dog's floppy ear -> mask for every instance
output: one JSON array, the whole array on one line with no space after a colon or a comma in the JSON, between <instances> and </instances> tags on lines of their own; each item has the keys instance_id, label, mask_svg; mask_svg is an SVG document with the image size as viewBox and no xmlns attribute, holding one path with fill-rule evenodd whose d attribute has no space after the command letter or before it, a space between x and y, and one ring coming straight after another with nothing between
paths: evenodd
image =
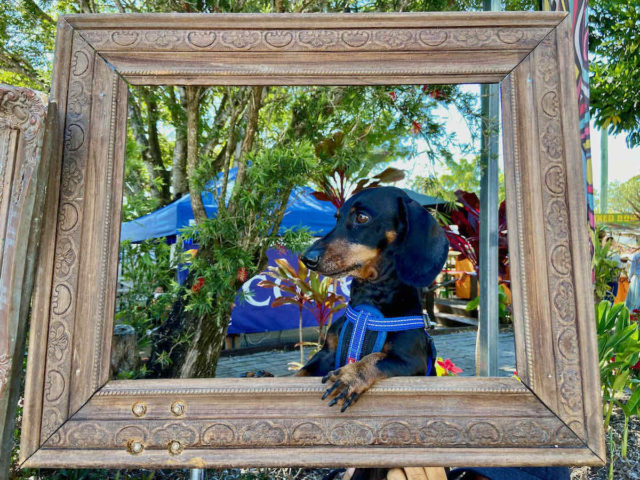
<instances>
[{"instance_id":1,"label":"dog's floppy ear","mask_svg":"<svg viewBox=\"0 0 640 480\"><path fill-rule=\"evenodd\" d=\"M400 237L397 242L394 256L396 271L402 280L406 283L418 287L429 286L441 270L447 258L449 247L449 242L443 230L433 217L417 202L407 197L401 197L399 201L399 218L402 225Z\"/></svg>"}]
</instances>

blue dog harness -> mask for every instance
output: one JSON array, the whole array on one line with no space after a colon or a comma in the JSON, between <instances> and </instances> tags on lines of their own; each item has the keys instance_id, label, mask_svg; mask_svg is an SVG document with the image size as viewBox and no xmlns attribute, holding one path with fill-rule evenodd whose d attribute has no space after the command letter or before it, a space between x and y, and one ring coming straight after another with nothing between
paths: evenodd
<instances>
[{"instance_id":1,"label":"blue dog harness","mask_svg":"<svg viewBox=\"0 0 640 480\"><path fill-rule=\"evenodd\" d=\"M365 354L382 351L388 332L393 332L417 329L423 329L426 336L429 350L427 361L427 377L431 374L436 356L436 350L433 340L426 331L423 317L418 315L410 316L385 318L379 310L370 305L360 305L354 308L348 305L346 311L346 319L341 329L335 356L335 370L345 364L357 362L362 357L363 350L369 350ZM345 341L350 334L348 346Z\"/></svg>"}]
</instances>

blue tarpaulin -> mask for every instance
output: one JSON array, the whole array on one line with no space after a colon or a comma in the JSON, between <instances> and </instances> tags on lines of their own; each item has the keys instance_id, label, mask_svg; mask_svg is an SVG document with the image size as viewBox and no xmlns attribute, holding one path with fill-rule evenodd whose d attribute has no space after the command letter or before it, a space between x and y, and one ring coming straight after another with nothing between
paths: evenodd
<instances>
[{"instance_id":1,"label":"blue tarpaulin","mask_svg":"<svg viewBox=\"0 0 640 480\"><path fill-rule=\"evenodd\" d=\"M136 243L147 239L164 237L179 234L179 230L189 225L194 218L189 195L186 195L154 212L139 218L122 224L121 241L128 240ZM315 199L311 194L313 190L308 187L298 187L292 192L280 229L280 233L287 229L299 229L305 227L313 234L320 236L329 232L335 224L335 209L331 203ZM203 203L208 217L215 217L217 210L216 199L211 191L203 191L202 196ZM231 169L230 178L235 178L236 169ZM212 188L212 181L208 187Z\"/></svg>"},{"instance_id":2,"label":"blue tarpaulin","mask_svg":"<svg viewBox=\"0 0 640 480\"><path fill-rule=\"evenodd\" d=\"M121 241L127 240L138 242L148 239L166 237L179 234L179 230L189 225L194 218L189 195L185 195L172 203L140 218L123 223L121 231ZM298 187L292 193L279 232L289 229L299 229L305 227L314 235L321 236L329 232L335 224L335 208L331 203L318 200L312 196L312 189L308 187ZM215 216L217 209L216 201L211 191L203 191L202 198L206 213L210 218ZM408 195L426 207L435 206L443 202L439 199L404 189ZM235 178L236 168L229 171L231 180ZM210 182L207 188L212 188L214 182Z\"/></svg>"}]
</instances>

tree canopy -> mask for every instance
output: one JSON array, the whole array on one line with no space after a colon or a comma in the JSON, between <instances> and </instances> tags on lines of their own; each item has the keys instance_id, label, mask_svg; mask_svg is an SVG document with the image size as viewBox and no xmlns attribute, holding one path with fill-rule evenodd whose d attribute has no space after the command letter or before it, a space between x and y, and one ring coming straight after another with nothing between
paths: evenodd
<instances>
[{"instance_id":1,"label":"tree canopy","mask_svg":"<svg viewBox=\"0 0 640 480\"><path fill-rule=\"evenodd\" d=\"M332 87L130 86L129 94L123 220L134 219L189 193L196 224L185 236L191 236L200 247L191 267L191 280L199 288L173 291L185 301L186 336L191 339L181 376L213 376L235 296L245 276L257 274L265 265L267 248L275 244L300 245L301 235L276 236L290 193L296 186L323 179L338 168L352 172L356 178L369 174L386 162L422 154L431 162L455 163L451 152L459 141L445 129L443 116L437 114L437 108L457 108L474 131L478 128L477 100L456 86ZM23 0L0 4L0 81L44 90L48 89L56 20L59 14L74 13L156 12L283 12L412 11L481 9L481 2L476 0L376 0L372 1L320 0ZM201 198L203 189L211 189L219 209L216 218L207 218ZM529 6L528 1L508 1L508 8ZM231 168L235 168L235 182L229 181Z\"/></svg>"},{"instance_id":2,"label":"tree canopy","mask_svg":"<svg viewBox=\"0 0 640 480\"><path fill-rule=\"evenodd\" d=\"M627 143L630 147L640 145L640 5L638 1L598 0L590 3L590 27L589 46L591 57L590 73L591 109L596 125L601 128L607 128L613 134L626 133Z\"/></svg>"}]
</instances>

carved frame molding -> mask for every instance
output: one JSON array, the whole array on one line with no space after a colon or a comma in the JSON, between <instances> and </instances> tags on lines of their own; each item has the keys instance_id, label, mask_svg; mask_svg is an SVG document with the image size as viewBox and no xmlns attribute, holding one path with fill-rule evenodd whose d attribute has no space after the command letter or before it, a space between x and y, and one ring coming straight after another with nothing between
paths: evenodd
<instances>
[{"instance_id":1,"label":"carved frame molding","mask_svg":"<svg viewBox=\"0 0 640 480\"><path fill-rule=\"evenodd\" d=\"M563 13L461 13L288 15L207 15L203 14L81 15L59 19L52 99L58 103L59 142L53 152L31 330L21 457L24 466L121 467L335 466L514 465L602 464L605 458L602 424L583 169L580 157L577 102L574 82L570 19ZM521 382L514 378L393 378L380 383L344 415L328 409L319 399L323 387L314 378L107 381L114 308L127 108L127 85L159 84L246 85L383 84L501 82L510 251L512 267L517 367Z\"/></svg>"},{"instance_id":2,"label":"carved frame molding","mask_svg":"<svg viewBox=\"0 0 640 480\"><path fill-rule=\"evenodd\" d=\"M45 96L29 89L0 84L0 471L8 470L13 439L13 427L20 386L28 312L32 290L43 204L48 162L41 160L41 153L48 143L45 139L45 120L54 107L48 104Z\"/></svg>"}]
</instances>

